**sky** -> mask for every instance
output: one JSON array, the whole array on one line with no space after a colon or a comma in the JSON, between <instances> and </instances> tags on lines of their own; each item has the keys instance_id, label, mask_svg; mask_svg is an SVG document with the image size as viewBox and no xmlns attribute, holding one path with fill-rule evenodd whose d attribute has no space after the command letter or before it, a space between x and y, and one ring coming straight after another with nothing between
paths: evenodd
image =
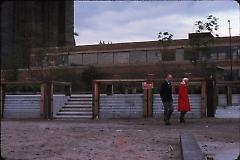
<instances>
[{"instance_id":1,"label":"sky","mask_svg":"<svg viewBox=\"0 0 240 160\"><path fill-rule=\"evenodd\" d=\"M99 44L100 40L106 43L110 42L115 43L149 41L158 40L158 33L167 31L173 34L173 39L184 39L188 38L188 33L195 32L196 28L194 24L198 20L205 21L210 14L218 18L219 28L217 32L220 36L229 36L229 25L228 20L230 20L231 30L231 36L240 36L240 7L236 1L228 0L223 1L74 1L74 31L79 34L75 37L76 45L82 45Z\"/></svg>"}]
</instances>

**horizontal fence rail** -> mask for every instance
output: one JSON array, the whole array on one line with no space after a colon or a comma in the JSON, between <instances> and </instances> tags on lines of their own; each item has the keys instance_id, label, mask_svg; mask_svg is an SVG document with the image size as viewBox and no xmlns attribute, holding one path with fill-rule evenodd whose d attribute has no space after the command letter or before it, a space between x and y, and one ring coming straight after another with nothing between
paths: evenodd
<instances>
[{"instance_id":1,"label":"horizontal fence rail","mask_svg":"<svg viewBox=\"0 0 240 160\"><path fill-rule=\"evenodd\" d=\"M144 94L119 94L109 95L101 94L99 104L99 113L101 118L143 118L144 98ZM40 95L6 95L4 102L4 118L40 118ZM190 103L191 107L191 111L185 117L192 118L200 118L201 114L201 98L200 94L189 94ZM153 94L153 118L159 118L163 117L163 105L159 94ZM53 95L53 115L54 117L59 110L66 102L69 96L61 95ZM177 109L178 97L177 93L173 95L174 103L174 110L173 117L179 116ZM222 94L218 94L218 105L226 105L226 95ZM240 94L233 94L232 99L233 105L240 105Z\"/></svg>"},{"instance_id":2,"label":"horizontal fence rail","mask_svg":"<svg viewBox=\"0 0 240 160\"><path fill-rule=\"evenodd\" d=\"M199 94L189 94L189 98L190 102L191 111L186 114L186 117L189 118L200 118L201 116L201 95ZM163 117L164 110L162 101L159 94L154 94L153 97L153 117L155 118L159 118ZM178 96L177 94L173 94L173 99L174 111L172 116L174 117L178 117L179 115L177 107L178 107Z\"/></svg>"},{"instance_id":3,"label":"horizontal fence rail","mask_svg":"<svg viewBox=\"0 0 240 160\"><path fill-rule=\"evenodd\" d=\"M12 82L1 80L0 91L0 108L1 118L37 118L52 119L56 111L54 106L59 105L59 103L63 103L63 98L58 98L57 102L54 93L55 91L61 88L55 88L56 86L61 87L65 87L60 89L64 91L64 96L71 96L71 83L67 82L49 81L18 81ZM38 86L41 91L35 92L31 92L19 91L19 88L15 88L18 86ZM14 92L10 93L6 89L10 86L14 87Z\"/></svg>"},{"instance_id":4,"label":"horizontal fence rail","mask_svg":"<svg viewBox=\"0 0 240 160\"><path fill-rule=\"evenodd\" d=\"M218 106L227 106L227 98L226 94L219 94L218 97ZM240 94L232 94L232 105L236 105L239 106L240 104Z\"/></svg>"},{"instance_id":5,"label":"horizontal fence rail","mask_svg":"<svg viewBox=\"0 0 240 160\"><path fill-rule=\"evenodd\" d=\"M4 105L4 118L41 118L40 115L40 106L41 104L40 95L7 95L5 96ZM65 103L69 97L70 96L60 95L53 95L53 116L57 115L56 114Z\"/></svg>"},{"instance_id":6,"label":"horizontal fence rail","mask_svg":"<svg viewBox=\"0 0 240 160\"><path fill-rule=\"evenodd\" d=\"M235 105L240 105L240 94L232 94L232 104Z\"/></svg>"},{"instance_id":7,"label":"horizontal fence rail","mask_svg":"<svg viewBox=\"0 0 240 160\"><path fill-rule=\"evenodd\" d=\"M40 118L40 95L7 95L5 96L4 107L4 118Z\"/></svg>"},{"instance_id":8,"label":"horizontal fence rail","mask_svg":"<svg viewBox=\"0 0 240 160\"><path fill-rule=\"evenodd\" d=\"M99 111L101 119L102 118L142 118L143 116L143 107L144 103L143 101L144 95L142 94L123 94L105 95L101 94L100 97L100 106Z\"/></svg>"}]
</instances>

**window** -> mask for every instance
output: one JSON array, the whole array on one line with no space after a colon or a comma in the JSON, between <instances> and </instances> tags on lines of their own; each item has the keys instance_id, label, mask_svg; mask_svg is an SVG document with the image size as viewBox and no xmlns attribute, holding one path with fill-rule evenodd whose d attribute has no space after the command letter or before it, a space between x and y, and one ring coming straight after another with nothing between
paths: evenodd
<instances>
[{"instance_id":1,"label":"window","mask_svg":"<svg viewBox=\"0 0 240 160\"><path fill-rule=\"evenodd\" d=\"M147 62L151 64L152 63L160 63L158 62L162 61L162 56L159 50L148 50L147 53Z\"/></svg>"},{"instance_id":2,"label":"window","mask_svg":"<svg viewBox=\"0 0 240 160\"><path fill-rule=\"evenodd\" d=\"M175 55L176 57L175 50L167 50L169 51L164 51L164 53L162 55L162 60L165 61L175 61Z\"/></svg>"},{"instance_id":3,"label":"window","mask_svg":"<svg viewBox=\"0 0 240 160\"><path fill-rule=\"evenodd\" d=\"M176 56L175 54L176 60L177 61L184 61L184 49L182 48L178 48L180 49L176 49L176 54L175 52Z\"/></svg>"}]
</instances>

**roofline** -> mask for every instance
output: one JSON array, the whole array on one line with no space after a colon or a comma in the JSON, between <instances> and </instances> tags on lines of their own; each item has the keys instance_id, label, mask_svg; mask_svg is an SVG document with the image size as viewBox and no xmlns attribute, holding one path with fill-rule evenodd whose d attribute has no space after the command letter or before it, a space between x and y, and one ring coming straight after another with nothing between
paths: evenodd
<instances>
[{"instance_id":1,"label":"roofline","mask_svg":"<svg viewBox=\"0 0 240 160\"><path fill-rule=\"evenodd\" d=\"M157 44L162 43L159 41L138 41L134 42L124 42L120 43L104 44L97 44L85 45L71 46L59 47L39 48L33 48L31 52L34 54L35 53L41 52L46 49L46 53L50 53L69 52L80 52L97 51L97 52L101 51L118 50L118 49L123 50L129 49L152 48L160 48L161 46ZM166 48L170 49L175 47L184 47L188 46L188 43L189 39L174 39L170 42L173 43L166 47ZM215 40L219 42L217 44L229 43L228 42L229 37L214 37ZM236 44L238 45L239 44L240 46L240 36L232 36L232 45Z\"/></svg>"}]
</instances>

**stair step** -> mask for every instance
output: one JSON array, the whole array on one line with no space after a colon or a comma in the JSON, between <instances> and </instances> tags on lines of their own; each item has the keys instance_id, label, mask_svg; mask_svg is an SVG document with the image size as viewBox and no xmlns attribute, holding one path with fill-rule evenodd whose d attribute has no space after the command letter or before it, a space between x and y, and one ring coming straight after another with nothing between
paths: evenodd
<instances>
[{"instance_id":1,"label":"stair step","mask_svg":"<svg viewBox=\"0 0 240 160\"><path fill-rule=\"evenodd\" d=\"M67 101L92 101L92 98L71 98Z\"/></svg>"},{"instance_id":2,"label":"stair step","mask_svg":"<svg viewBox=\"0 0 240 160\"><path fill-rule=\"evenodd\" d=\"M58 112L57 115L90 115L93 113L91 112L69 112L63 111L65 112Z\"/></svg>"},{"instance_id":3,"label":"stair step","mask_svg":"<svg viewBox=\"0 0 240 160\"><path fill-rule=\"evenodd\" d=\"M93 108L63 108L59 111L63 112L61 111L90 111L91 113L92 109Z\"/></svg>"},{"instance_id":4,"label":"stair step","mask_svg":"<svg viewBox=\"0 0 240 160\"><path fill-rule=\"evenodd\" d=\"M70 98L91 98L93 96L90 94L86 95L71 95Z\"/></svg>"},{"instance_id":5,"label":"stair step","mask_svg":"<svg viewBox=\"0 0 240 160\"><path fill-rule=\"evenodd\" d=\"M79 108L84 107L92 107L92 104L66 104L62 107L66 106L69 107L81 107Z\"/></svg>"},{"instance_id":6,"label":"stair step","mask_svg":"<svg viewBox=\"0 0 240 160\"><path fill-rule=\"evenodd\" d=\"M71 95L67 102L62 107L58 112L55 117L57 119L81 119L92 118L92 95L90 94L82 95L83 94L79 95Z\"/></svg>"},{"instance_id":7,"label":"stair step","mask_svg":"<svg viewBox=\"0 0 240 160\"><path fill-rule=\"evenodd\" d=\"M65 103L68 104L92 104L91 100L90 102L88 101L69 101Z\"/></svg>"},{"instance_id":8,"label":"stair step","mask_svg":"<svg viewBox=\"0 0 240 160\"><path fill-rule=\"evenodd\" d=\"M92 105L72 105L66 104L68 105L64 105L63 108L92 108Z\"/></svg>"},{"instance_id":9,"label":"stair step","mask_svg":"<svg viewBox=\"0 0 240 160\"><path fill-rule=\"evenodd\" d=\"M91 119L92 117L93 116L85 115L79 115L81 116L77 115L78 116L74 115L57 115L53 118L60 119Z\"/></svg>"}]
</instances>

